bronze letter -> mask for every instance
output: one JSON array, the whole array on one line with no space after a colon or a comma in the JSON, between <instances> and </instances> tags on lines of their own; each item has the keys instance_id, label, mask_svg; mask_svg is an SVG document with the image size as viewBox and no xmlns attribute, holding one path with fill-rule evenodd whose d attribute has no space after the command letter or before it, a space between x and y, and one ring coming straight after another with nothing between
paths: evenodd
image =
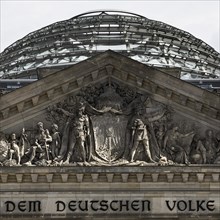
<instances>
[{"instance_id":1,"label":"bronze letter","mask_svg":"<svg viewBox=\"0 0 220 220\"><path fill-rule=\"evenodd\" d=\"M170 207L169 202L171 201L167 200L166 201L165 200L166 204L170 211L174 211L172 210L174 209L176 205L176 201L173 201L173 207Z\"/></svg>"},{"instance_id":2,"label":"bronze letter","mask_svg":"<svg viewBox=\"0 0 220 220\"><path fill-rule=\"evenodd\" d=\"M21 212L25 212L26 210L26 201L20 201L18 204L18 208Z\"/></svg>"},{"instance_id":3,"label":"bronze letter","mask_svg":"<svg viewBox=\"0 0 220 220\"><path fill-rule=\"evenodd\" d=\"M54 204L58 205L55 207L57 207L56 211L61 212L65 210L65 203L62 201L58 201ZM62 205L61 207L59 206Z\"/></svg>"},{"instance_id":4,"label":"bronze letter","mask_svg":"<svg viewBox=\"0 0 220 220\"><path fill-rule=\"evenodd\" d=\"M206 201L204 200L200 201L200 200L195 201L197 202L197 212L201 209L203 211L205 211L205 208L201 205Z\"/></svg>"},{"instance_id":5,"label":"bronze letter","mask_svg":"<svg viewBox=\"0 0 220 220\"><path fill-rule=\"evenodd\" d=\"M97 200L93 200L89 202L91 203L91 209L94 211L98 211L98 208L94 208L93 204L96 203L100 202Z\"/></svg>"},{"instance_id":6,"label":"bronze letter","mask_svg":"<svg viewBox=\"0 0 220 220\"><path fill-rule=\"evenodd\" d=\"M7 201L5 202L6 206L6 212L13 212L15 210L15 206L14 202L10 201ZM11 205L11 206L10 207L10 205Z\"/></svg>"},{"instance_id":7,"label":"bronze letter","mask_svg":"<svg viewBox=\"0 0 220 220\"><path fill-rule=\"evenodd\" d=\"M192 200L189 200L189 211L196 211L195 207L194 209L193 206Z\"/></svg>"},{"instance_id":8,"label":"bronze letter","mask_svg":"<svg viewBox=\"0 0 220 220\"><path fill-rule=\"evenodd\" d=\"M145 211L145 203L147 203L147 211L151 211L151 206L150 208L151 202L148 200L142 200L142 212Z\"/></svg>"},{"instance_id":9,"label":"bronze letter","mask_svg":"<svg viewBox=\"0 0 220 220\"><path fill-rule=\"evenodd\" d=\"M109 207L108 206L108 201L107 200L103 200L101 201L100 202L100 207L101 205L100 210L103 211L107 211Z\"/></svg>"},{"instance_id":10,"label":"bronze letter","mask_svg":"<svg viewBox=\"0 0 220 220\"><path fill-rule=\"evenodd\" d=\"M181 200L177 202L177 206L178 210L183 211L185 211L187 208L187 203L183 200ZM184 204L183 205L183 206L182 208L180 203Z\"/></svg>"},{"instance_id":11,"label":"bronze letter","mask_svg":"<svg viewBox=\"0 0 220 220\"><path fill-rule=\"evenodd\" d=\"M121 212L124 206L126 209L126 211L129 211L129 200L126 200L124 205L123 203L123 200L118 201L120 202L120 210Z\"/></svg>"},{"instance_id":12,"label":"bronze letter","mask_svg":"<svg viewBox=\"0 0 220 220\"><path fill-rule=\"evenodd\" d=\"M112 205L114 204L112 203L118 203L118 200L113 200L110 204L110 208L114 211L118 211L118 208L114 208Z\"/></svg>"},{"instance_id":13,"label":"bronze letter","mask_svg":"<svg viewBox=\"0 0 220 220\"><path fill-rule=\"evenodd\" d=\"M84 201L85 206L84 204L84 207L81 207L81 205L83 202L83 201L79 201L78 204L79 202L79 209L82 211L88 211L88 201Z\"/></svg>"},{"instance_id":14,"label":"bronze letter","mask_svg":"<svg viewBox=\"0 0 220 220\"><path fill-rule=\"evenodd\" d=\"M39 201L29 201L29 212L40 212L41 210L41 202Z\"/></svg>"},{"instance_id":15,"label":"bronze letter","mask_svg":"<svg viewBox=\"0 0 220 220\"><path fill-rule=\"evenodd\" d=\"M214 202L216 201L212 200L209 200L207 203L207 209L210 211L214 211L215 209ZM213 203L214 204L209 204L209 203Z\"/></svg>"},{"instance_id":16,"label":"bronze letter","mask_svg":"<svg viewBox=\"0 0 220 220\"><path fill-rule=\"evenodd\" d=\"M76 211L76 201L70 201L68 205L68 208L72 211Z\"/></svg>"},{"instance_id":17,"label":"bronze letter","mask_svg":"<svg viewBox=\"0 0 220 220\"><path fill-rule=\"evenodd\" d=\"M136 211L140 210L139 209L139 200L134 200L131 204L131 208Z\"/></svg>"}]
</instances>

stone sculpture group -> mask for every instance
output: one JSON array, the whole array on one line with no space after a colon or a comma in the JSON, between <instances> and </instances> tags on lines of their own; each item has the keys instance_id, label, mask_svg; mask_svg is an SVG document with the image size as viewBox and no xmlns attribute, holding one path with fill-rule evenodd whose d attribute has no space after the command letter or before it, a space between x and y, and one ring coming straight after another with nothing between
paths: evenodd
<instances>
[{"instance_id":1,"label":"stone sculpture group","mask_svg":"<svg viewBox=\"0 0 220 220\"><path fill-rule=\"evenodd\" d=\"M92 86L84 88L76 95L70 96L64 101L48 107L47 112L47 125L49 121L51 126L46 129L43 122L38 122L35 129L23 128L22 131L9 134L0 133L0 163L4 166L59 166L63 165L100 166L147 165L152 164L156 165L191 164L209 164L220 163L220 133L214 131L209 129L202 133L197 127L187 121L174 119L175 112L168 106L152 100L150 97L139 93L127 87L121 87L115 84L109 84L96 87Z\"/></svg>"}]
</instances>

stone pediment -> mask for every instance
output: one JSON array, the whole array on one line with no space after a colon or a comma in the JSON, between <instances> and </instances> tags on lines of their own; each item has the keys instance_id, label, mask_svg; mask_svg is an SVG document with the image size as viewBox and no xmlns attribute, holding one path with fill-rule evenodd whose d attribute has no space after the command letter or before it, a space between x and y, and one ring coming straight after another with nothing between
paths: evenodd
<instances>
[{"instance_id":1,"label":"stone pediment","mask_svg":"<svg viewBox=\"0 0 220 220\"><path fill-rule=\"evenodd\" d=\"M220 99L217 95L194 86L171 75L168 69L158 69L150 67L111 51L105 53L81 62L66 69L52 74L38 81L0 97L0 120L1 130L3 131L15 126L15 125L33 117L38 114L49 105L64 99L71 94L77 93L80 89L89 85L95 85L96 83L107 82L109 78L116 82L131 86L140 91L148 93L153 99L162 103L171 105L174 109L188 117L193 117L210 127L214 129L219 129L220 113ZM175 72L178 74L178 67Z\"/></svg>"},{"instance_id":2,"label":"stone pediment","mask_svg":"<svg viewBox=\"0 0 220 220\"><path fill-rule=\"evenodd\" d=\"M109 162L118 161L125 158L133 162L133 154L135 155L140 141L145 149L148 145L142 140L148 140L152 148L144 150L151 151L152 157L148 158L151 162L158 161L162 150L169 141L173 142L173 137L168 137L177 127L181 130L177 134L180 139L190 135L191 140L186 140L187 156L190 154L193 137L197 133L202 140L197 140L197 146L201 141L200 159L195 159L197 164L204 160L200 163L213 163L217 158L213 158L209 155L204 159L203 153L210 150L204 145L213 140L215 151L220 141L212 135L219 133L220 115L220 99L217 95L201 89L181 80L165 69L164 70L150 67L111 51L108 51L102 54L45 77L27 86L0 97L0 120L1 131L7 134L15 133L20 136L23 126L33 136L31 132L39 121L43 121L44 125L49 129L50 124L61 123L59 126L62 142L66 139L65 147L60 147L60 158L68 157L69 143L74 143L74 138L78 139L76 135L72 137L67 131L67 123L75 123L75 127L83 125L78 123L92 123L92 136L89 142L93 144L91 155L96 162L103 164ZM183 154L177 149L172 154L181 154L181 158L174 158L174 162L186 164L187 160ZM77 107L83 116L76 122L70 122L77 118L75 112ZM136 143L137 146L129 147L130 141ZM150 133L150 138L144 134L145 130ZM132 136L132 129L138 132ZM207 130L212 133L206 137ZM147 158L139 158L141 162ZM127 146L130 152L125 151ZM178 68L175 73L178 75ZM83 135L78 132L78 136ZM115 165L120 165L120 161Z\"/></svg>"}]
</instances>

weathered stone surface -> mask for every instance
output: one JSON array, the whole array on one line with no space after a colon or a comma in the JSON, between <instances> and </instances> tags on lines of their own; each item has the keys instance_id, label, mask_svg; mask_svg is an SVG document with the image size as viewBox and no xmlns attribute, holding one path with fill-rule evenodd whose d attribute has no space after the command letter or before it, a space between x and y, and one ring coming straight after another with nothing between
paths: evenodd
<instances>
[{"instance_id":1,"label":"weathered stone surface","mask_svg":"<svg viewBox=\"0 0 220 220\"><path fill-rule=\"evenodd\" d=\"M178 70L170 75L142 64L110 51L48 76L32 84L8 94L0 97L0 120L1 132L6 133L1 138L0 153L2 151L0 175L0 218L37 218L79 218L83 219L102 218L123 218L127 216L132 219L142 218L169 219L181 218L204 219L208 216L213 219L219 219L220 204L219 197L219 166L218 143L220 101L219 97L182 81L175 76L179 74ZM81 202L87 201L89 205L88 211L82 211L77 205ZM8 145L8 154L4 155L4 144ZM27 147L26 156L22 152L22 146ZM16 133L18 138L12 138L11 133ZM7 200L12 202L7 207ZM65 148L60 148L61 142Z\"/></svg>"}]
</instances>

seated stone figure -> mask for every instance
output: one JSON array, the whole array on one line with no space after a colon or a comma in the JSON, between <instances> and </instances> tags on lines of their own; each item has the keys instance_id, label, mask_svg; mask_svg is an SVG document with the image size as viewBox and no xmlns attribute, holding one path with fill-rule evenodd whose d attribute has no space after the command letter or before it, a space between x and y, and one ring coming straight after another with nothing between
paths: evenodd
<instances>
[{"instance_id":1,"label":"seated stone figure","mask_svg":"<svg viewBox=\"0 0 220 220\"><path fill-rule=\"evenodd\" d=\"M188 136L194 133L192 132L186 134L182 134L178 131L178 127L176 126L173 127L173 128L167 131L164 138L163 149L164 152L168 159L173 161L177 163L184 164L189 164L189 161L185 150L182 146L180 140L180 139Z\"/></svg>"},{"instance_id":2,"label":"seated stone figure","mask_svg":"<svg viewBox=\"0 0 220 220\"><path fill-rule=\"evenodd\" d=\"M49 145L52 141L52 137L50 135L48 130L47 129L45 130L42 122L38 122L37 125L37 133L35 137L35 146L37 147L36 156L36 160L43 160L43 159L48 161L50 160L49 149Z\"/></svg>"},{"instance_id":3,"label":"seated stone figure","mask_svg":"<svg viewBox=\"0 0 220 220\"><path fill-rule=\"evenodd\" d=\"M30 143L25 132L25 129L23 128L20 138L20 140L19 144L21 153L21 158L22 164L29 166L37 163L41 163L38 165L42 165L43 163L38 162L43 160L47 161L50 160L49 149L49 143L51 143L52 139L52 138L49 133L49 131L44 129L43 124L42 122L38 122L37 125L37 133L35 136L34 144L32 146Z\"/></svg>"},{"instance_id":4,"label":"seated stone figure","mask_svg":"<svg viewBox=\"0 0 220 220\"><path fill-rule=\"evenodd\" d=\"M25 128L23 128L20 136L19 147L20 147L21 163L21 164L28 165L26 166L31 165L32 165L32 162L35 157L36 153L36 148L38 147L34 146L31 146L31 145L28 139L28 135L26 133Z\"/></svg>"},{"instance_id":5,"label":"seated stone figure","mask_svg":"<svg viewBox=\"0 0 220 220\"><path fill-rule=\"evenodd\" d=\"M206 159L206 147L205 149L202 139L198 136L200 135L195 135L192 142L191 146L190 157L190 161L191 163L200 164L205 164L207 160Z\"/></svg>"}]
</instances>

